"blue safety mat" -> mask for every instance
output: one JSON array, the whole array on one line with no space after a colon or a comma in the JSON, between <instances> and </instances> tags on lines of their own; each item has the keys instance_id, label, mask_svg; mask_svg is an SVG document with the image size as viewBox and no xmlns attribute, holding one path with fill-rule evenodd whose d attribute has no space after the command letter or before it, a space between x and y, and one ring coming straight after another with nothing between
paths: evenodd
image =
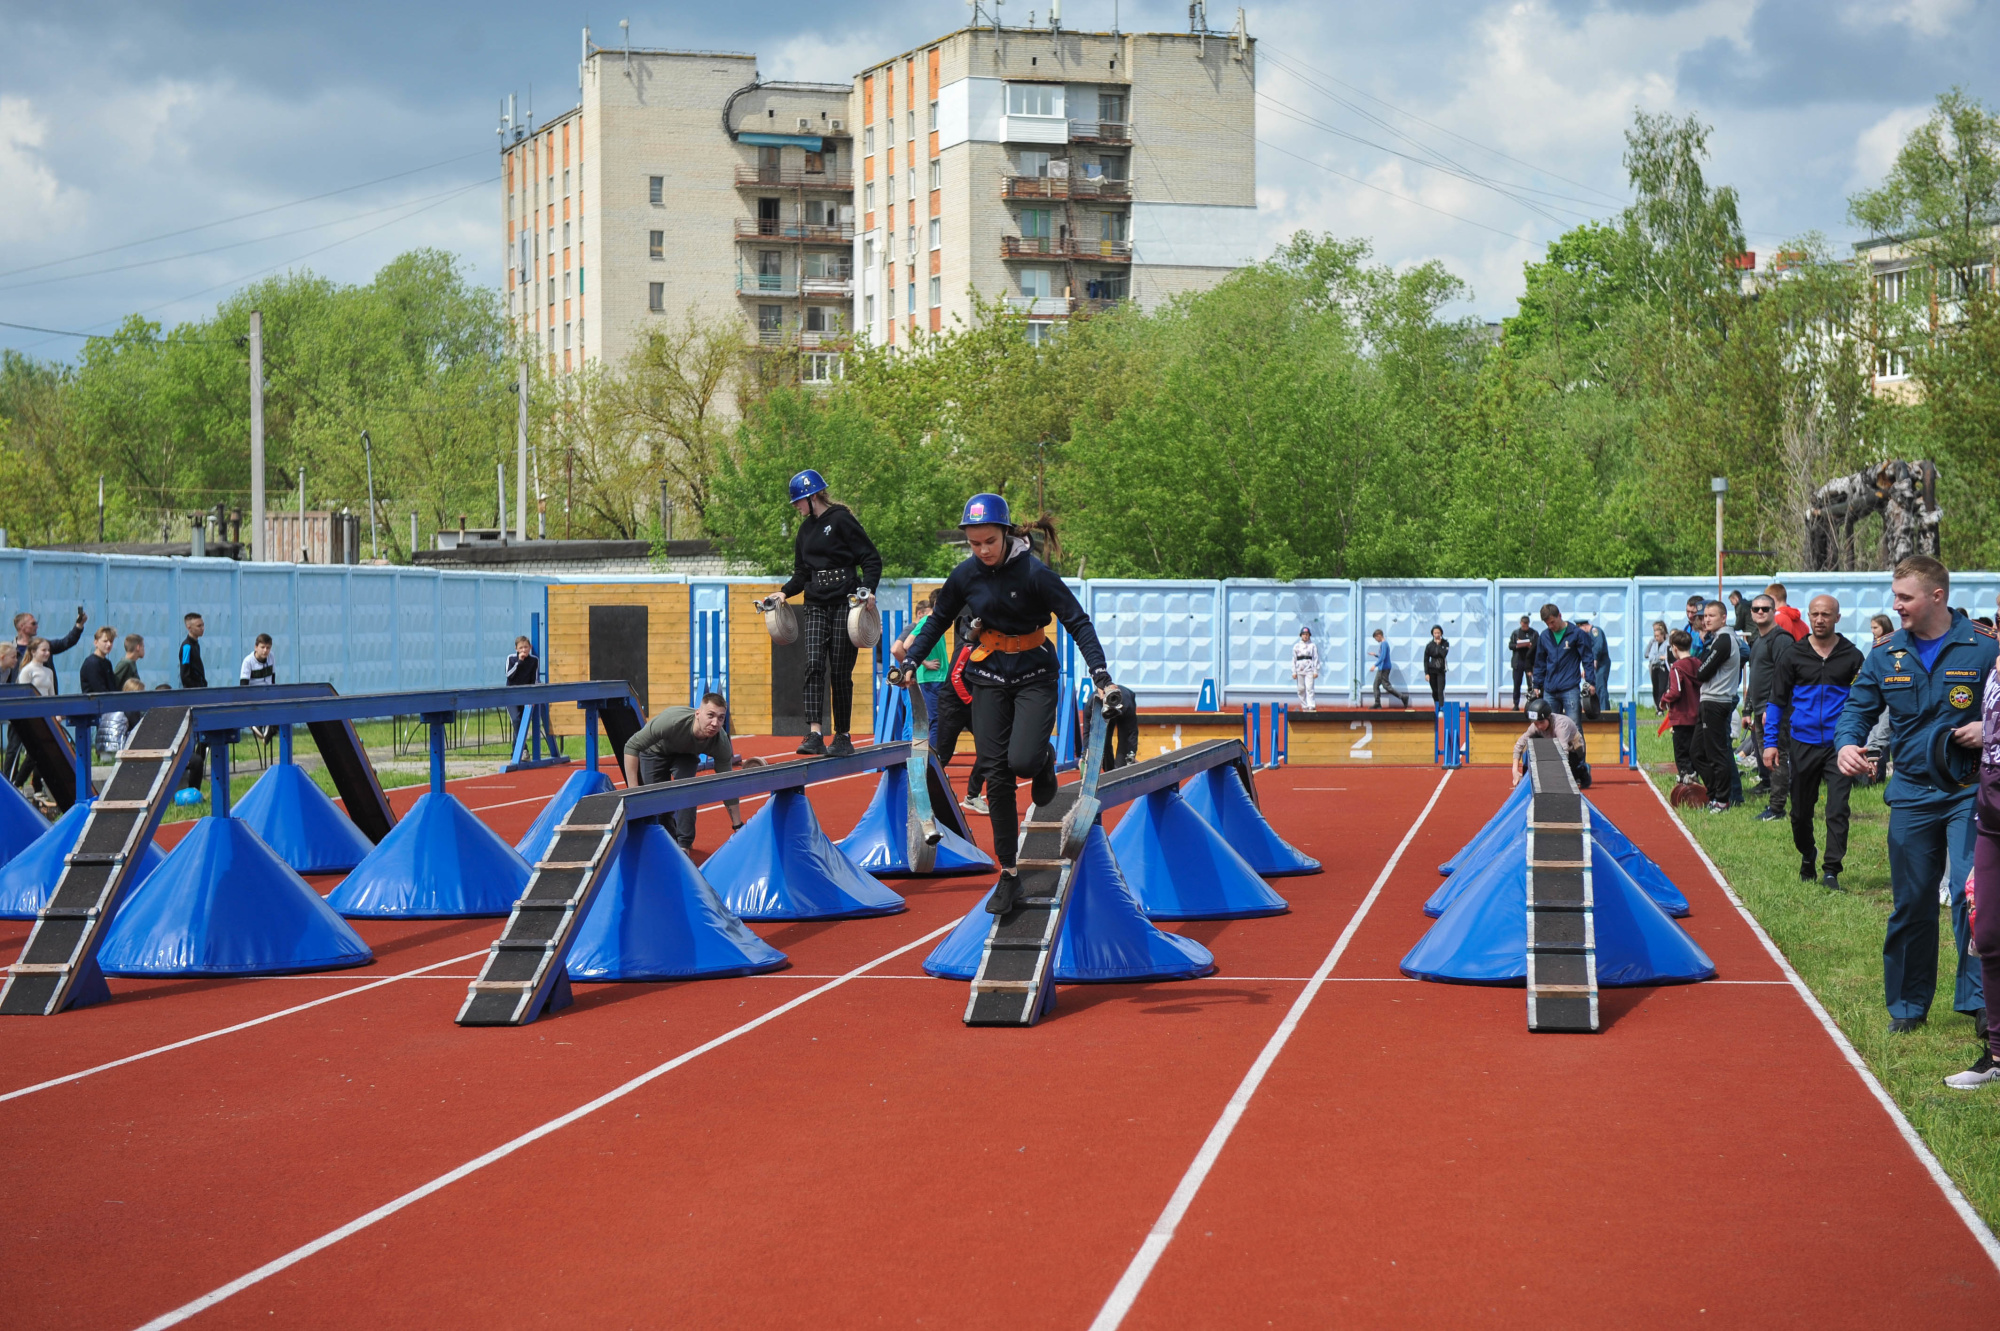
<instances>
[{"instance_id":1,"label":"blue safety mat","mask_svg":"<svg viewBox=\"0 0 2000 1331\"><path fill-rule=\"evenodd\" d=\"M375 846L303 769L292 763L280 763L268 768L231 812L246 825L289 866L301 873L347 871L359 865Z\"/></svg>"},{"instance_id":2,"label":"blue safety mat","mask_svg":"<svg viewBox=\"0 0 2000 1331\"><path fill-rule=\"evenodd\" d=\"M1256 804L1252 802L1234 765L1209 769L1190 780L1181 792L1189 808L1220 833L1253 871L1264 877L1300 875L1322 872L1321 862L1295 849L1275 832Z\"/></svg>"},{"instance_id":3,"label":"blue safety mat","mask_svg":"<svg viewBox=\"0 0 2000 1331\"><path fill-rule=\"evenodd\" d=\"M1108 840L1122 877L1148 917L1155 920L1230 919L1278 914L1290 909L1285 899L1270 888L1221 833L1198 815L1178 789L1170 786L1130 804Z\"/></svg>"},{"instance_id":4,"label":"blue safety mat","mask_svg":"<svg viewBox=\"0 0 2000 1331\"><path fill-rule=\"evenodd\" d=\"M772 970L788 964L785 955L763 941L734 916L659 822L650 819L631 828L578 930L568 961L568 975L574 981L666 981L744 975Z\"/></svg>"},{"instance_id":5,"label":"blue safety mat","mask_svg":"<svg viewBox=\"0 0 2000 1331\"><path fill-rule=\"evenodd\" d=\"M53 825L45 825L42 835L0 868L0 919L34 919L47 904L64 867L64 858L72 851L88 814L88 805L79 803L67 810ZM150 873L165 861L166 855L150 840L144 850L140 874Z\"/></svg>"},{"instance_id":6,"label":"blue safety mat","mask_svg":"<svg viewBox=\"0 0 2000 1331\"><path fill-rule=\"evenodd\" d=\"M832 919L893 913L906 909L905 900L854 865L827 838L803 789L780 790L703 864L703 874L735 915L744 920Z\"/></svg>"},{"instance_id":7,"label":"blue safety mat","mask_svg":"<svg viewBox=\"0 0 2000 1331\"><path fill-rule=\"evenodd\" d=\"M581 768L570 774L531 824L527 832L515 845L516 851L532 864L547 847L555 830L579 800L615 789L612 780L600 769Z\"/></svg>"},{"instance_id":8,"label":"blue safety mat","mask_svg":"<svg viewBox=\"0 0 2000 1331\"><path fill-rule=\"evenodd\" d=\"M453 918L509 915L531 876L527 862L450 793L425 792L376 848L327 898L341 915L365 918Z\"/></svg>"}]
</instances>

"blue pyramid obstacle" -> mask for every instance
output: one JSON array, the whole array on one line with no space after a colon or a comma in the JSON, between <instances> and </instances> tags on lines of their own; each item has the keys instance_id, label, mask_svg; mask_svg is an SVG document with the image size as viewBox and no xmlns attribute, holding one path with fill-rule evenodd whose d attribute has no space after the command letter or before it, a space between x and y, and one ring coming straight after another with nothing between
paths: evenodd
<instances>
[{"instance_id":1,"label":"blue pyramid obstacle","mask_svg":"<svg viewBox=\"0 0 2000 1331\"><path fill-rule=\"evenodd\" d=\"M1189 782L1182 792L1188 807L1218 832L1256 874L1266 877L1321 873L1321 862L1298 851L1278 835L1249 796L1234 765L1207 769Z\"/></svg>"},{"instance_id":2,"label":"blue pyramid obstacle","mask_svg":"<svg viewBox=\"0 0 2000 1331\"><path fill-rule=\"evenodd\" d=\"M1168 786L1131 805L1107 841L1123 877L1148 917L1155 920L1229 919L1279 914L1288 910L1288 903L1265 883L1225 837L1196 813L1177 787Z\"/></svg>"},{"instance_id":3,"label":"blue pyramid obstacle","mask_svg":"<svg viewBox=\"0 0 2000 1331\"><path fill-rule=\"evenodd\" d=\"M1146 918L1138 900L1124 880L1101 826L1093 828L1075 869L1053 961L1057 983L1140 982L1196 978L1214 971L1213 954L1194 940L1161 931ZM926 973L942 978L969 980L975 976L994 918L984 909L990 890L923 963Z\"/></svg>"},{"instance_id":4,"label":"blue pyramid obstacle","mask_svg":"<svg viewBox=\"0 0 2000 1331\"><path fill-rule=\"evenodd\" d=\"M508 915L532 874L526 861L452 795L431 790L422 795L391 831L326 899L342 915L361 918L452 918Z\"/></svg>"},{"instance_id":5,"label":"blue pyramid obstacle","mask_svg":"<svg viewBox=\"0 0 2000 1331\"><path fill-rule=\"evenodd\" d=\"M0 868L0 919L34 919L47 903L64 867L64 859L73 849L88 815L88 804L78 803L65 812L53 825L47 825L39 837ZM145 847L141 876L158 868L168 857L150 840Z\"/></svg>"},{"instance_id":6,"label":"blue pyramid obstacle","mask_svg":"<svg viewBox=\"0 0 2000 1331\"><path fill-rule=\"evenodd\" d=\"M1450 875L1461 865L1469 862L1484 853L1493 838L1511 836L1528 810L1532 797L1532 782L1524 778L1517 782L1500 808L1478 833L1451 857L1439 866L1440 875Z\"/></svg>"},{"instance_id":7,"label":"blue pyramid obstacle","mask_svg":"<svg viewBox=\"0 0 2000 1331\"><path fill-rule=\"evenodd\" d=\"M1609 852L1650 897L1673 917L1684 917L1692 912L1686 898L1660 868L1586 799L1593 838Z\"/></svg>"},{"instance_id":8,"label":"blue pyramid obstacle","mask_svg":"<svg viewBox=\"0 0 2000 1331\"><path fill-rule=\"evenodd\" d=\"M614 789L612 781L599 769L587 767L572 772L534 821L526 833L515 845L516 852L532 863L546 849L555 830L578 801L589 796L605 793Z\"/></svg>"},{"instance_id":9,"label":"blue pyramid obstacle","mask_svg":"<svg viewBox=\"0 0 2000 1331\"><path fill-rule=\"evenodd\" d=\"M0 781L0 865L10 862L48 831L50 823L11 783Z\"/></svg>"},{"instance_id":10,"label":"blue pyramid obstacle","mask_svg":"<svg viewBox=\"0 0 2000 1331\"><path fill-rule=\"evenodd\" d=\"M1472 885L1401 961L1400 970L1413 978L1469 983L1524 984L1526 967L1526 862L1524 854L1511 857L1493 872L1467 877ZM1597 978L1602 987L1692 982L1715 977L1715 966L1694 941L1657 906L1602 844L1594 844L1591 857L1593 914Z\"/></svg>"},{"instance_id":11,"label":"blue pyramid obstacle","mask_svg":"<svg viewBox=\"0 0 2000 1331\"><path fill-rule=\"evenodd\" d=\"M251 829L285 863L299 873L347 871L360 864L375 846L302 768L283 761L269 768L230 812Z\"/></svg>"},{"instance_id":12,"label":"blue pyramid obstacle","mask_svg":"<svg viewBox=\"0 0 2000 1331\"><path fill-rule=\"evenodd\" d=\"M1446 880L1424 904L1424 913L1436 918L1451 904L1499 866L1524 859L1527 815L1525 809L1513 816L1513 830L1503 842L1498 832L1481 848L1468 847L1474 856L1461 862L1461 869ZM1593 843L1609 851L1641 889L1670 916L1680 917L1691 913L1687 900L1655 865L1586 801L1589 808ZM1631 872L1634 862L1644 870L1643 874Z\"/></svg>"},{"instance_id":13,"label":"blue pyramid obstacle","mask_svg":"<svg viewBox=\"0 0 2000 1331\"><path fill-rule=\"evenodd\" d=\"M874 876L910 876L907 822L909 811L907 766L885 767L871 802L852 832L835 847L859 868ZM931 873L937 877L992 870L994 863L983 851L938 820L940 836Z\"/></svg>"},{"instance_id":14,"label":"blue pyramid obstacle","mask_svg":"<svg viewBox=\"0 0 2000 1331\"><path fill-rule=\"evenodd\" d=\"M145 879L112 921L97 959L106 974L148 977L275 974L356 966L372 961L372 952L348 923L244 824L235 818L210 816L200 819L158 870Z\"/></svg>"},{"instance_id":15,"label":"blue pyramid obstacle","mask_svg":"<svg viewBox=\"0 0 2000 1331\"><path fill-rule=\"evenodd\" d=\"M896 913L907 908L904 899L859 869L838 850L822 831L802 788L780 790L703 864L703 876L721 893L728 909L743 920L835 919Z\"/></svg>"},{"instance_id":16,"label":"blue pyramid obstacle","mask_svg":"<svg viewBox=\"0 0 2000 1331\"><path fill-rule=\"evenodd\" d=\"M731 913L659 821L649 820L632 827L579 929L568 960L568 975L572 981L658 981L724 977L759 973L787 965L787 957L761 940Z\"/></svg>"}]
</instances>

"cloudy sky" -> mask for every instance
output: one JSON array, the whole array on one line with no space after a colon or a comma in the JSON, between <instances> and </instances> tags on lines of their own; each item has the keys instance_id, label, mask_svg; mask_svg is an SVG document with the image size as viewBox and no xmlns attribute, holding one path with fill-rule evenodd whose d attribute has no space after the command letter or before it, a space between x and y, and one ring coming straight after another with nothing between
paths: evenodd
<instances>
[{"instance_id":1,"label":"cloudy sky","mask_svg":"<svg viewBox=\"0 0 2000 1331\"><path fill-rule=\"evenodd\" d=\"M876 4L590 5L353 0L341 5L0 2L0 321L66 331L106 331L132 311L169 323L200 315L242 281L295 266L359 282L395 253L426 244L456 251L483 282L499 275L495 125L501 97L532 88L538 119L574 104L580 27L610 46L628 17L634 45L758 51L764 77L832 79L964 23L963 0L877 0ZM1385 262L1444 261L1472 287L1469 312L1495 319L1513 311L1523 261L1582 218L1613 214L1623 201L1622 132L1635 108L1696 113L1714 126L1712 178L1738 186L1755 249L1816 229L1839 246L1857 237L1846 219L1847 195L1879 180L1906 131L1950 84L2000 104L2000 0L1459 0L1436 4L1251 3L1247 14L1262 55L1258 143L1261 212L1271 241L1302 227L1367 238ZM1119 0L1123 28L1183 30L1185 0ZM0 326L0 345L66 359L78 339ZM1067 0L1066 27L1109 27L1113 0ZM1038 0L1008 0L1005 21L1024 23ZM1217 0L1209 22L1229 28L1234 7Z\"/></svg>"}]
</instances>

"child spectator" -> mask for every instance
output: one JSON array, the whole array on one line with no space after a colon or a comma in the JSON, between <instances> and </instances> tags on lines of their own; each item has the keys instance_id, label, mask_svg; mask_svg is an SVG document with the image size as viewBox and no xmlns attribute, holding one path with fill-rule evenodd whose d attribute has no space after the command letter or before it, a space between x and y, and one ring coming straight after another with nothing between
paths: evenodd
<instances>
[{"instance_id":1,"label":"child spectator","mask_svg":"<svg viewBox=\"0 0 2000 1331\"><path fill-rule=\"evenodd\" d=\"M252 652L242 660L239 675L239 686L276 684L276 669L270 658L274 642L268 633L260 633L255 639Z\"/></svg>"},{"instance_id":2,"label":"child spectator","mask_svg":"<svg viewBox=\"0 0 2000 1331\"><path fill-rule=\"evenodd\" d=\"M128 634L124 640L124 659L114 668L113 677L119 689L123 690L127 682L140 677L138 662L146 656L143 636L136 634Z\"/></svg>"},{"instance_id":3,"label":"child spectator","mask_svg":"<svg viewBox=\"0 0 2000 1331\"><path fill-rule=\"evenodd\" d=\"M1700 719L1700 686L1697 677L1698 664L1693 654L1692 636L1685 629L1677 629L1668 636L1670 663L1664 697L1665 718L1662 726L1671 727L1674 756L1678 780L1684 783L1694 778L1693 748L1694 734Z\"/></svg>"}]
</instances>

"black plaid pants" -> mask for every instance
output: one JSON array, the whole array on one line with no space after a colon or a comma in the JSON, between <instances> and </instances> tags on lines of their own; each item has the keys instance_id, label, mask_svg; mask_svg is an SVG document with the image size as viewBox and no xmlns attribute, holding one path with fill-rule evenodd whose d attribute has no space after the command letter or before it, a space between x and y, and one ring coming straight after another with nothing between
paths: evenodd
<instances>
[{"instance_id":1,"label":"black plaid pants","mask_svg":"<svg viewBox=\"0 0 2000 1331\"><path fill-rule=\"evenodd\" d=\"M859 652L847 634L846 623L848 608L845 602L826 604L807 601L800 607L805 648L804 713L807 725L824 724L827 710L827 682L830 669L832 680L833 733L850 732L853 695L853 673Z\"/></svg>"}]
</instances>

